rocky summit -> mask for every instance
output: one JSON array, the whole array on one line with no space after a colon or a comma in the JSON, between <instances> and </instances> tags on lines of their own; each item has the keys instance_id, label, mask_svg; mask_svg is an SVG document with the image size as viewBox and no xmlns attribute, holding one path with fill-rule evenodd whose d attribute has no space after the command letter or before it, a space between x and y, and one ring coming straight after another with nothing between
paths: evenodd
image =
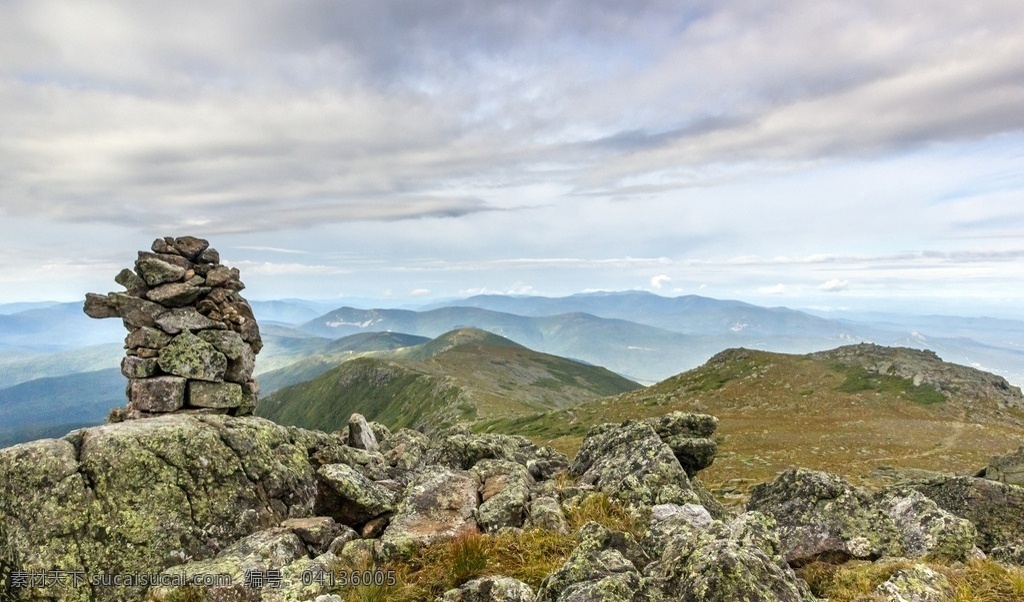
<instances>
[{"instance_id":1,"label":"rocky summit","mask_svg":"<svg viewBox=\"0 0 1024 602\"><path fill-rule=\"evenodd\" d=\"M129 379L127 407L112 411L111 421L148 417L175 412L212 414L251 415L257 404L258 386L252 375L256 357L263 345L258 326L248 303L238 292L245 288L238 270L220 264L220 254L206 240L187 236L154 240L150 251L140 251L133 269L124 268L114 279L126 291L86 295L84 312L92 318L120 317L129 333L125 340L126 355L121 364L122 373Z\"/></svg>"}]
</instances>

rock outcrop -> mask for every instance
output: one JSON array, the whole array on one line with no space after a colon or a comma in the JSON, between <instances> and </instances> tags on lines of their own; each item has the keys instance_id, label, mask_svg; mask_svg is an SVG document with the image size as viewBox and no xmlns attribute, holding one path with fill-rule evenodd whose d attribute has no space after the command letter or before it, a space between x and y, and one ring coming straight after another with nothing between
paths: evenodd
<instances>
[{"instance_id":1,"label":"rock outcrop","mask_svg":"<svg viewBox=\"0 0 1024 602\"><path fill-rule=\"evenodd\" d=\"M127 389L128 405L111 413L111 422L178 412L243 416L252 414L257 404L258 387L252 375L256 356L262 348L262 339L250 306L239 292L245 288L236 269L221 265L219 253L204 240L193 237L166 238L154 240L150 252L140 251L133 270L125 268L114 279L127 290L104 295L88 293L83 310L92 318L120 317L129 333L125 340L126 355L121 364L122 373L130 380Z\"/></svg>"},{"instance_id":2,"label":"rock outcrop","mask_svg":"<svg viewBox=\"0 0 1024 602\"><path fill-rule=\"evenodd\" d=\"M755 486L747 506L747 510L762 512L773 517L778 522L781 552L790 565L799 566L813 561L842 562L853 559L874 560L885 557L942 558L954 561L965 561L973 551L977 532L973 524L944 509L917 491L893 489L874 495L830 474L802 469L791 469L781 474L774 482Z\"/></svg>"},{"instance_id":3,"label":"rock outcrop","mask_svg":"<svg viewBox=\"0 0 1024 602\"><path fill-rule=\"evenodd\" d=\"M992 457L987 468L984 471L984 478L1015 485L1024 485L1024 444L1017 451L1004 455Z\"/></svg>"}]
</instances>

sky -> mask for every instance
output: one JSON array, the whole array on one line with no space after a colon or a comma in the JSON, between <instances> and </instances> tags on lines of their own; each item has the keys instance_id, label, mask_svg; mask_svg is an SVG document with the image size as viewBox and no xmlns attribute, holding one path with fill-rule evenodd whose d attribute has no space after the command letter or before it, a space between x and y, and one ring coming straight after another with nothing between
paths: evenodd
<instances>
[{"instance_id":1,"label":"sky","mask_svg":"<svg viewBox=\"0 0 1024 602\"><path fill-rule=\"evenodd\" d=\"M482 293L565 295L586 291L639 289L669 296L695 294L771 305L1015 316L1024 314L1024 32L1024 4L1016 0L929 3L893 1L490 1L302 1L0 0L0 302L81 299L85 292L115 290L112 277L157 237L191 235L206 237L243 276L249 298L373 299L399 306Z\"/></svg>"}]
</instances>

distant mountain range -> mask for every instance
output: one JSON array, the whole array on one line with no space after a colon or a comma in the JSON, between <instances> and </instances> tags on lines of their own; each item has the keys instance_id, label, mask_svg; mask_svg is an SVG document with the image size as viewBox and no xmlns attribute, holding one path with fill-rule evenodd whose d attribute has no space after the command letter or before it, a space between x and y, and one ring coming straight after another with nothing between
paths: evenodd
<instances>
[{"instance_id":1,"label":"distant mountain range","mask_svg":"<svg viewBox=\"0 0 1024 602\"><path fill-rule=\"evenodd\" d=\"M663 297L639 291L578 294L559 298L488 295L447 302L418 310L330 308L326 303L294 300L252 302L267 343L257 361L256 373L266 396L279 389L318 377L343 362L415 345L458 328L480 328L534 350L606 368L629 379L650 384L700 365L723 349L739 347L789 353L807 353L864 341L933 350L944 360L991 371L1017 384L1024 383L1024 321L1000 319L842 312L806 312L696 296ZM91 320L82 313L80 303L0 304L0 391L9 402L35 403L44 410L62 395L79 395L82 389L75 377L87 373L118 368L124 331L116 320ZM124 404L123 394L109 385L104 396L89 396L93 403L108 406L88 419L100 421L110 407ZM68 378L38 382L36 387L16 388L38 379ZM0 416L0 430L11 425Z\"/></svg>"},{"instance_id":2,"label":"distant mountain range","mask_svg":"<svg viewBox=\"0 0 1024 602\"><path fill-rule=\"evenodd\" d=\"M346 362L308 381L282 389L261 401L256 413L279 423L332 431L343 427L352 413L357 412L393 427L409 427L432 431L455 422L512 416L572 406L581 402L640 388L638 384L602 368L531 350L502 337L477 329L458 329L416 346L403 348L375 357L363 357Z\"/></svg>"}]
</instances>

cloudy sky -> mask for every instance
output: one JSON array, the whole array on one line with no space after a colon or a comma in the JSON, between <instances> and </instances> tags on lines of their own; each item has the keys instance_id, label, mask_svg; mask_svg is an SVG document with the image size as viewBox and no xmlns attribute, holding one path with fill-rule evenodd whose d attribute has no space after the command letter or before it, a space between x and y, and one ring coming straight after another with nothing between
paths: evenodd
<instances>
[{"instance_id":1,"label":"cloudy sky","mask_svg":"<svg viewBox=\"0 0 1024 602\"><path fill-rule=\"evenodd\" d=\"M228 263L240 267L251 299L378 297L400 305L489 291L561 295L588 290L646 289L663 295L696 294L774 305L926 310L1013 315L1024 314L1024 3L1014 0L930 3L886 1L517 1L106 1L0 0L0 301L82 298L83 292L111 290L111 277L157 236L191 234L209 238Z\"/></svg>"}]
</instances>

